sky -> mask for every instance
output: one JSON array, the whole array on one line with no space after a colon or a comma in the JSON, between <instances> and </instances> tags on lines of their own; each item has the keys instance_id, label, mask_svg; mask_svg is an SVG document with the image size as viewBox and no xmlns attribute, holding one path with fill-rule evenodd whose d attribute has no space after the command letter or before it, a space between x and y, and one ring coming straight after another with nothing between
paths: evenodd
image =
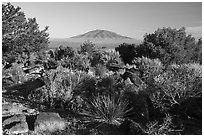
<instances>
[{"instance_id":1,"label":"sky","mask_svg":"<svg viewBox=\"0 0 204 137\"><path fill-rule=\"evenodd\" d=\"M176 28L186 27L186 31L192 34L195 38L200 38L202 35L202 2L179 2L181 3L175 2L166 3L156 2L151 3L149 2L141 3L143 2L95 2L97 3L89 2L47 2L11 2L15 6L19 6L26 16L26 18L36 18L41 30L46 26L49 26L49 30L50 38L67 38L88 32L94 30L99 29L111 31L115 32L121 35L130 37L142 40L145 33L152 33L159 28L167 27Z\"/></svg>"}]
</instances>

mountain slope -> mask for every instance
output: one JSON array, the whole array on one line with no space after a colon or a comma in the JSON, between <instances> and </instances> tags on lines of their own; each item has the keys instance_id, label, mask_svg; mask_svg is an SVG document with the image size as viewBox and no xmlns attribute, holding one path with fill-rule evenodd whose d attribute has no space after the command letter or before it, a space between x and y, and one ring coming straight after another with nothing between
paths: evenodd
<instances>
[{"instance_id":1,"label":"mountain slope","mask_svg":"<svg viewBox=\"0 0 204 137\"><path fill-rule=\"evenodd\" d=\"M50 42L50 48L55 48L61 46L59 45L66 46L70 46L75 48L80 47L81 44L88 40L94 43L96 47L102 47L113 48L123 43L137 44L141 43L141 40L139 40L124 36L118 34L110 31L102 30L97 29L97 30L90 31L86 33L72 37L64 39L51 39Z\"/></svg>"},{"instance_id":2,"label":"mountain slope","mask_svg":"<svg viewBox=\"0 0 204 137\"><path fill-rule=\"evenodd\" d=\"M94 38L101 39L108 39L106 38L113 39L120 39L118 38L127 39L131 39L131 38L124 36L122 36L116 33L110 31L102 30L97 29L97 30L90 31L86 33L76 36L70 38L87 38L96 39Z\"/></svg>"}]
</instances>

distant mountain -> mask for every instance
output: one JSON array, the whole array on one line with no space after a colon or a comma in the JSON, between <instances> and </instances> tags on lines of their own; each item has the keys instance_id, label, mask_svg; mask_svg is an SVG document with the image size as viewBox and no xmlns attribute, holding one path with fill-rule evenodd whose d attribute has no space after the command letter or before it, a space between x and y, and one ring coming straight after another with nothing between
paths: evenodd
<instances>
[{"instance_id":1,"label":"distant mountain","mask_svg":"<svg viewBox=\"0 0 204 137\"><path fill-rule=\"evenodd\" d=\"M81 44L88 40L94 43L96 47L101 47L114 48L119 45L123 43L137 44L141 43L141 40L134 39L129 37L120 35L114 32L104 30L100 30L98 29L96 30L90 31L86 33L79 35L64 39L51 39L50 42L50 48L55 48L61 45L64 46L70 46L75 48L80 47Z\"/></svg>"},{"instance_id":2,"label":"distant mountain","mask_svg":"<svg viewBox=\"0 0 204 137\"><path fill-rule=\"evenodd\" d=\"M132 38L120 35L116 33L110 31L102 30L97 29L97 30L90 31L86 33L72 37L70 38L80 38L95 39L132 39Z\"/></svg>"}]
</instances>

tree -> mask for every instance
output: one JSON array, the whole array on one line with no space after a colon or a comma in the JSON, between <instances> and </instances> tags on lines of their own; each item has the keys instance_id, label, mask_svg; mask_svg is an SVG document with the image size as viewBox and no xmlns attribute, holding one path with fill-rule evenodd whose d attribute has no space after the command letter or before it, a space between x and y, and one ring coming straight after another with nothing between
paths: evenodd
<instances>
[{"instance_id":1,"label":"tree","mask_svg":"<svg viewBox=\"0 0 204 137\"><path fill-rule=\"evenodd\" d=\"M136 51L137 53L136 57L141 57L143 56L148 57L152 59L158 58L165 64L171 64L175 63L180 64L184 63L197 62L195 63L200 62L199 60L201 53L199 53L198 49L201 49L201 42L196 43L195 38L190 35L187 35L185 31L185 30L184 26L183 28L177 30L177 29L168 28L164 28L156 30L153 34L146 34L144 37L144 41L141 45L137 47Z\"/></svg>"},{"instance_id":2,"label":"tree","mask_svg":"<svg viewBox=\"0 0 204 137\"><path fill-rule=\"evenodd\" d=\"M12 57L14 62L16 60L18 56L22 56L24 54L28 55L28 57L31 52L37 52L48 47L49 39L49 35L46 31L49 29L46 26L44 30L39 30L39 27L36 21L36 18L32 18L26 19L24 12L22 12L20 7L15 7L10 3L6 3L8 4L2 4L2 46L3 60L5 61L9 61Z\"/></svg>"},{"instance_id":3,"label":"tree","mask_svg":"<svg viewBox=\"0 0 204 137\"><path fill-rule=\"evenodd\" d=\"M202 64L202 38L201 38L199 39L198 40L198 41L195 46L196 47L192 47L193 51L192 54L191 58L192 57L191 59L196 61L197 63Z\"/></svg>"},{"instance_id":4,"label":"tree","mask_svg":"<svg viewBox=\"0 0 204 137\"><path fill-rule=\"evenodd\" d=\"M95 43L94 45L91 41L87 40L89 41L85 41L81 46L80 44L80 51L79 52L83 54L87 54L91 55L95 52L96 48L95 47Z\"/></svg>"},{"instance_id":5,"label":"tree","mask_svg":"<svg viewBox=\"0 0 204 137\"><path fill-rule=\"evenodd\" d=\"M133 59L136 57L136 46L135 44L131 44L123 43L124 44L120 44L118 48L117 46L115 49L118 53L119 51L120 57L124 62L126 64L132 64Z\"/></svg>"}]
</instances>

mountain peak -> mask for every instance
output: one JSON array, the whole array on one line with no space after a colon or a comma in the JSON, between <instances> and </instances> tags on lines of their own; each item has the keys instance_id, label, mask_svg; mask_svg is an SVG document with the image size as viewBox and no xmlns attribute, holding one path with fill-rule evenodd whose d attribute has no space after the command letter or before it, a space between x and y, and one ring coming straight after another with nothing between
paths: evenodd
<instances>
[{"instance_id":1,"label":"mountain peak","mask_svg":"<svg viewBox=\"0 0 204 137\"><path fill-rule=\"evenodd\" d=\"M86 33L72 37L70 38L81 38L96 39L117 39L119 38L122 39L120 38L125 39L132 39L132 38L120 35L114 32L109 31L105 30L98 29L91 31L90 31Z\"/></svg>"}]
</instances>

